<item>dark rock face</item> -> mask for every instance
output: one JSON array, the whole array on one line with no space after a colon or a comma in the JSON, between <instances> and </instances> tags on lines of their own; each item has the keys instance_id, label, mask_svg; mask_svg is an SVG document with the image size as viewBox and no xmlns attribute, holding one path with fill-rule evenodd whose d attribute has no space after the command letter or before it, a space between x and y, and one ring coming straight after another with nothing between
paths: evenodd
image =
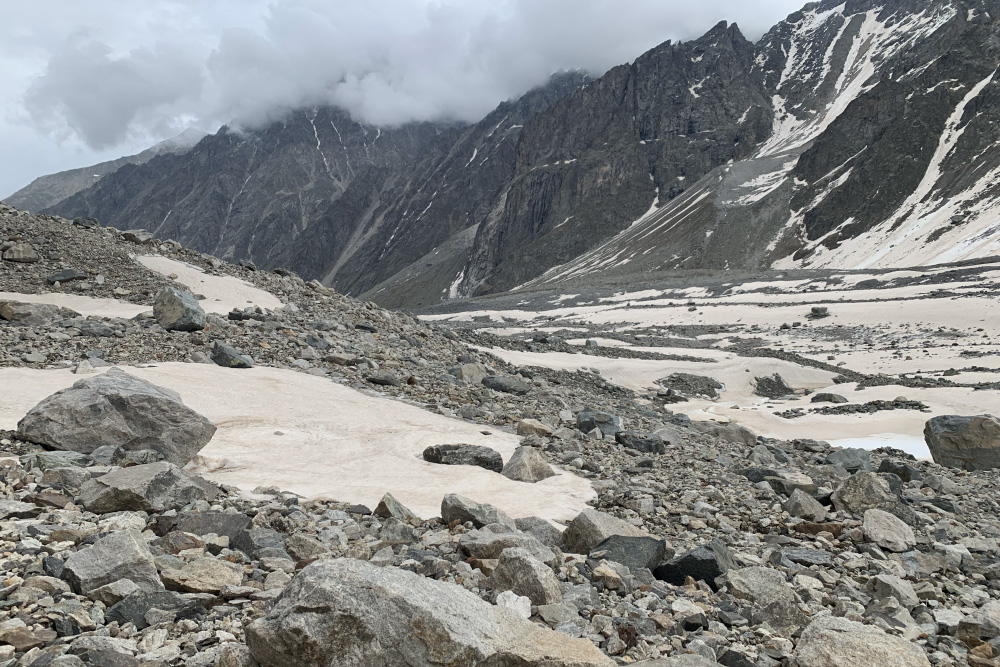
<instances>
[{"instance_id":1,"label":"dark rock face","mask_svg":"<svg viewBox=\"0 0 1000 667\"><path fill-rule=\"evenodd\" d=\"M454 444L450 445L434 445L426 448L423 453L424 460L433 463L448 465L471 465L481 467L498 473L503 471L503 461L501 455L493 449L483 446Z\"/></svg>"},{"instance_id":2,"label":"dark rock face","mask_svg":"<svg viewBox=\"0 0 1000 667\"><path fill-rule=\"evenodd\" d=\"M725 544L718 540L713 540L706 544L676 557L654 569L654 577L675 585L682 585L688 576L696 581L703 580L715 589L715 579L730 570L735 568L735 564Z\"/></svg>"},{"instance_id":3,"label":"dark rock face","mask_svg":"<svg viewBox=\"0 0 1000 667\"><path fill-rule=\"evenodd\" d=\"M931 418L926 424L924 431L925 440L936 464L967 470L986 470L1000 467L1000 420L990 415L971 416L967 417L950 415Z\"/></svg>"}]
</instances>

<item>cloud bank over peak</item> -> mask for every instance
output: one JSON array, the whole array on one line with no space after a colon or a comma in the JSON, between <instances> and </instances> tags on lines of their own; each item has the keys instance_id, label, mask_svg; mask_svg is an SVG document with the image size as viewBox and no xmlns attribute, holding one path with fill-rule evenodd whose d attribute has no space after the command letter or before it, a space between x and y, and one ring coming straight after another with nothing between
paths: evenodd
<instances>
[{"instance_id":1,"label":"cloud bank over peak","mask_svg":"<svg viewBox=\"0 0 1000 667\"><path fill-rule=\"evenodd\" d=\"M755 37L799 3L785 0L738 2L731 0L691 3L668 0L436 0L381 0L377 2L330 2L326 0L279 0L261 8L257 25L227 25L225 11L209 18L201 31L188 32L176 26L152 42L115 50L96 30L77 30L53 50L43 70L33 81L23 98L25 116L38 130L60 137L74 136L93 149L108 149L139 137L162 138L194 124L208 131L228 122L250 127L279 118L293 108L329 104L341 106L368 123L390 125L413 121L447 119L472 121L482 117L499 103L544 82L555 70L580 68L596 73L632 59L664 40L696 38L718 20L738 20L748 36ZM161 12L158 19L169 22L176 12ZM199 11L195 2L179 2L191 11Z\"/></svg>"}]
</instances>

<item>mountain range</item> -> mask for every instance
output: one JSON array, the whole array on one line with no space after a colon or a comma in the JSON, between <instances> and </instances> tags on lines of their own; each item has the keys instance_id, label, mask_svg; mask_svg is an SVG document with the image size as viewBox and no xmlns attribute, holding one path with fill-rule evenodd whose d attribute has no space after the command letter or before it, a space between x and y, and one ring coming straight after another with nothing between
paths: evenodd
<instances>
[{"instance_id":1,"label":"mountain range","mask_svg":"<svg viewBox=\"0 0 1000 667\"><path fill-rule=\"evenodd\" d=\"M141 228L226 259L251 261L261 268L284 268L387 306L415 308L457 298L533 286L571 285L582 280L626 280L670 271L784 268L843 269L925 265L997 254L1000 247L1000 76L1000 5L993 0L823 0L794 13L753 43L734 24L720 23L698 40L664 44L598 77L576 72L557 74L545 85L499 107L476 124L417 123L374 128L331 106L296 111L280 122L253 131L226 127L189 148L118 166L67 194L69 187L29 201L24 190L4 201L68 217L89 216L119 228Z\"/></svg>"}]
</instances>

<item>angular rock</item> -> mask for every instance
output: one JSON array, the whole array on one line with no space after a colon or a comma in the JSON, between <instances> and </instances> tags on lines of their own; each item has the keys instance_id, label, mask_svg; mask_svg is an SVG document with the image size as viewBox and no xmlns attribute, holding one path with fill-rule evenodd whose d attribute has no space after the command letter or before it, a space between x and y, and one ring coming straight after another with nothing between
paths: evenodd
<instances>
[{"instance_id":1,"label":"angular rock","mask_svg":"<svg viewBox=\"0 0 1000 667\"><path fill-rule=\"evenodd\" d=\"M584 510L570 522L563 534L564 543L569 552L583 554L588 554L599 545L615 535L630 537L647 537L646 533L629 523L611 515L589 508Z\"/></svg>"},{"instance_id":2,"label":"angular rock","mask_svg":"<svg viewBox=\"0 0 1000 667\"><path fill-rule=\"evenodd\" d=\"M787 384L780 374L776 373L770 376L758 377L754 378L754 393L763 397L775 399L794 394L794 389Z\"/></svg>"},{"instance_id":3,"label":"angular rock","mask_svg":"<svg viewBox=\"0 0 1000 667\"><path fill-rule=\"evenodd\" d=\"M715 589L716 585L715 581L720 576L735 568L735 564L730 553L724 543L716 538L706 544L683 554L675 556L669 561L661 565L654 570L654 576L659 579L675 585L682 585L688 576L696 581L703 580Z\"/></svg>"},{"instance_id":4,"label":"angular rock","mask_svg":"<svg viewBox=\"0 0 1000 667\"><path fill-rule=\"evenodd\" d=\"M445 523L450 524L454 521L461 523L472 522L474 527L479 528L491 524L500 524L516 530L516 523L511 517L494 506L487 504L481 504L456 494L446 494L443 498L441 508L441 516Z\"/></svg>"},{"instance_id":5,"label":"angular rock","mask_svg":"<svg viewBox=\"0 0 1000 667\"><path fill-rule=\"evenodd\" d=\"M208 557L203 557L186 564L182 568L174 570L165 570L160 576L168 589L196 593L218 593L226 586L240 586L243 578L243 567L227 561Z\"/></svg>"},{"instance_id":6,"label":"angular rock","mask_svg":"<svg viewBox=\"0 0 1000 667\"><path fill-rule=\"evenodd\" d=\"M832 493L832 501L837 510L860 514L869 509L881 509L894 515L912 525L916 520L913 510L904 505L897 490L893 488L893 481L901 488L900 479L894 475L868 472L858 472L847 479Z\"/></svg>"},{"instance_id":7,"label":"angular rock","mask_svg":"<svg viewBox=\"0 0 1000 667\"><path fill-rule=\"evenodd\" d=\"M920 647L900 637L890 635L875 627L832 616L821 616L812 621L803 632L794 654L795 664L799 667L839 667L862 664L866 667L930 667L930 663Z\"/></svg>"},{"instance_id":8,"label":"angular rock","mask_svg":"<svg viewBox=\"0 0 1000 667\"><path fill-rule=\"evenodd\" d=\"M610 667L615 664L588 641L570 639L485 602L459 586L428 579L396 568L380 568L363 561L341 559L316 562L306 567L293 579L271 611L247 627L247 642L254 656L265 667L369 667L382 666L479 665L495 667Z\"/></svg>"},{"instance_id":9,"label":"angular rock","mask_svg":"<svg viewBox=\"0 0 1000 667\"><path fill-rule=\"evenodd\" d=\"M66 579L76 591L86 594L93 590L122 579L129 579L145 592L155 592L163 589L152 555L141 534L133 529L114 533L98 541L94 545L73 553L65 562L62 573L62 578Z\"/></svg>"},{"instance_id":10,"label":"angular rock","mask_svg":"<svg viewBox=\"0 0 1000 667\"><path fill-rule=\"evenodd\" d=\"M633 572L644 568L652 571L666 559L673 557L674 552L664 540L651 537L637 537L617 535L613 535L601 543L590 552L590 557L596 559L603 559L616 562L626 566Z\"/></svg>"},{"instance_id":11,"label":"angular rock","mask_svg":"<svg viewBox=\"0 0 1000 667\"><path fill-rule=\"evenodd\" d=\"M840 465L851 474L861 471L869 472L872 470L871 455L868 450L857 448L847 448L831 452L826 459L826 463L833 465Z\"/></svg>"},{"instance_id":12,"label":"angular rock","mask_svg":"<svg viewBox=\"0 0 1000 667\"><path fill-rule=\"evenodd\" d=\"M498 559L504 550L510 548L520 548L526 550L535 558L542 562L549 564L556 563L555 552L532 536L521 533L509 532L494 532L489 529L498 527L492 526L485 529L472 531L462 536L459 543L460 549L472 558L492 560Z\"/></svg>"},{"instance_id":13,"label":"angular rock","mask_svg":"<svg viewBox=\"0 0 1000 667\"><path fill-rule=\"evenodd\" d=\"M726 423L722 423L711 421L705 422L693 422L690 427L694 430L726 442L741 444L750 447L754 447L757 442L757 435L750 429L734 422Z\"/></svg>"},{"instance_id":14,"label":"angular rock","mask_svg":"<svg viewBox=\"0 0 1000 667\"><path fill-rule=\"evenodd\" d=\"M424 460L432 463L448 465L471 465L481 467L494 472L502 472L503 468L502 456L494 450L488 447L476 445L452 444L433 445L426 448L423 453Z\"/></svg>"},{"instance_id":15,"label":"angular rock","mask_svg":"<svg viewBox=\"0 0 1000 667\"><path fill-rule=\"evenodd\" d=\"M893 598L906 608L911 608L920 603L912 584L895 576L886 574L880 574L868 580L866 587L869 593L877 599Z\"/></svg>"},{"instance_id":16,"label":"angular rock","mask_svg":"<svg viewBox=\"0 0 1000 667\"><path fill-rule=\"evenodd\" d=\"M970 471L991 469L1000 467L1000 420L991 415L967 416L948 415L935 417L927 421L924 431L924 437L934 461L940 465Z\"/></svg>"},{"instance_id":17,"label":"angular rock","mask_svg":"<svg viewBox=\"0 0 1000 667\"><path fill-rule=\"evenodd\" d=\"M810 520L817 523L825 520L828 514L826 508L814 498L805 492L800 488L796 488L792 493L788 500L783 504L783 509L792 516Z\"/></svg>"},{"instance_id":18,"label":"angular rock","mask_svg":"<svg viewBox=\"0 0 1000 667\"><path fill-rule=\"evenodd\" d=\"M188 291L172 287L166 287L158 293L154 302L153 312L154 317L162 328L168 331L181 331L186 332L203 330L207 325L206 314L194 296Z\"/></svg>"},{"instance_id":19,"label":"angular rock","mask_svg":"<svg viewBox=\"0 0 1000 667\"><path fill-rule=\"evenodd\" d=\"M1000 636L1000 601L991 600L974 612L965 617L959 624L957 636L964 640L976 640L972 643L992 640Z\"/></svg>"},{"instance_id":20,"label":"angular rock","mask_svg":"<svg viewBox=\"0 0 1000 667\"><path fill-rule=\"evenodd\" d=\"M112 445L127 450L155 450L171 463L183 466L211 440L217 428L209 421L184 405L178 394L130 375L115 367L100 375L79 380L71 386L46 398L28 412L18 423L19 434L27 440L55 448L89 454L101 446Z\"/></svg>"},{"instance_id":21,"label":"angular rock","mask_svg":"<svg viewBox=\"0 0 1000 667\"><path fill-rule=\"evenodd\" d=\"M365 379L372 384L380 386L400 386L400 380L393 371L378 371L366 377Z\"/></svg>"},{"instance_id":22,"label":"angular rock","mask_svg":"<svg viewBox=\"0 0 1000 667\"><path fill-rule=\"evenodd\" d=\"M211 360L216 364L225 368L242 369L246 369L254 367L253 359L249 356L243 354L227 343L220 341L215 341L211 354Z\"/></svg>"},{"instance_id":23,"label":"angular rock","mask_svg":"<svg viewBox=\"0 0 1000 667\"><path fill-rule=\"evenodd\" d=\"M172 614L175 621L194 617L204 612L204 602L192 597L186 597L175 592L162 590L155 592L140 592L131 594L110 608L106 613L107 622L117 622L122 625L132 623L140 630L149 626L146 616L149 611L153 609L163 610Z\"/></svg>"},{"instance_id":24,"label":"angular rock","mask_svg":"<svg viewBox=\"0 0 1000 667\"><path fill-rule=\"evenodd\" d=\"M862 528L866 539L877 544L887 550L899 553L907 551L916 546L916 539L913 531L908 525L892 514L878 509L869 509L864 512Z\"/></svg>"},{"instance_id":25,"label":"angular rock","mask_svg":"<svg viewBox=\"0 0 1000 667\"><path fill-rule=\"evenodd\" d=\"M231 548L241 551L249 557L255 559L268 557L289 558L284 546L284 540L280 533L271 529L259 528L250 530L242 530L231 539Z\"/></svg>"},{"instance_id":26,"label":"angular rock","mask_svg":"<svg viewBox=\"0 0 1000 667\"><path fill-rule=\"evenodd\" d=\"M31 303L26 303L14 301L0 301L0 319L26 326L42 326L61 319L72 319L81 315L69 309L49 304Z\"/></svg>"},{"instance_id":27,"label":"angular rock","mask_svg":"<svg viewBox=\"0 0 1000 667\"><path fill-rule=\"evenodd\" d=\"M612 437L619 431L623 430L624 426L624 422L621 417L608 413L589 411L582 411L577 414L576 420L577 428L584 433L589 433L595 429L599 429L603 436L608 437Z\"/></svg>"},{"instance_id":28,"label":"angular rock","mask_svg":"<svg viewBox=\"0 0 1000 667\"><path fill-rule=\"evenodd\" d=\"M769 625L787 635L799 630L808 623L808 617L797 607L798 599L792 587L786 582L785 575L775 569L763 567L748 567L729 570L724 577L728 591L735 597L753 603L755 616L767 621Z\"/></svg>"},{"instance_id":29,"label":"angular rock","mask_svg":"<svg viewBox=\"0 0 1000 667\"><path fill-rule=\"evenodd\" d=\"M501 472L506 477L515 481L533 483L558 475L545 460L536 448L528 446L520 446L514 453L503 467Z\"/></svg>"},{"instance_id":30,"label":"angular rock","mask_svg":"<svg viewBox=\"0 0 1000 667\"><path fill-rule=\"evenodd\" d=\"M47 277L46 282L51 285L79 280L85 280L89 278L89 274L83 272L72 268L65 268Z\"/></svg>"},{"instance_id":31,"label":"angular rock","mask_svg":"<svg viewBox=\"0 0 1000 667\"><path fill-rule=\"evenodd\" d=\"M481 384L487 388L496 391L521 396L527 395L532 390L531 386L512 377L491 375L483 378Z\"/></svg>"},{"instance_id":32,"label":"angular rock","mask_svg":"<svg viewBox=\"0 0 1000 667\"><path fill-rule=\"evenodd\" d=\"M518 423L516 433L520 436L528 436L533 435L543 437L548 437L552 435L552 429L536 419L524 419Z\"/></svg>"},{"instance_id":33,"label":"angular rock","mask_svg":"<svg viewBox=\"0 0 1000 667\"><path fill-rule=\"evenodd\" d=\"M174 530L201 536L212 533L232 539L250 525L251 519L245 514L233 512L209 511L205 512L183 512L173 516L158 516L155 529L158 535L165 535Z\"/></svg>"},{"instance_id":34,"label":"angular rock","mask_svg":"<svg viewBox=\"0 0 1000 667\"><path fill-rule=\"evenodd\" d=\"M4 251L0 256L3 260L18 263L35 263L40 261L41 257L31 244L27 243L17 243Z\"/></svg>"},{"instance_id":35,"label":"angular rock","mask_svg":"<svg viewBox=\"0 0 1000 667\"><path fill-rule=\"evenodd\" d=\"M548 521L536 516L515 519L515 524L517 529L537 539L543 544L549 547L559 547L563 541L562 539L563 531L556 527Z\"/></svg>"},{"instance_id":36,"label":"angular rock","mask_svg":"<svg viewBox=\"0 0 1000 667\"><path fill-rule=\"evenodd\" d=\"M646 433L631 431L621 431L615 434L615 439L617 443L634 450L646 453L661 454L666 453L666 446L662 438L654 433Z\"/></svg>"},{"instance_id":37,"label":"angular rock","mask_svg":"<svg viewBox=\"0 0 1000 667\"><path fill-rule=\"evenodd\" d=\"M534 605L554 604L563 601L558 579L550 568L524 548L513 547L505 549L501 552L497 566L487 580L487 585L497 591L511 591L520 596L528 597Z\"/></svg>"},{"instance_id":38,"label":"angular rock","mask_svg":"<svg viewBox=\"0 0 1000 667\"><path fill-rule=\"evenodd\" d=\"M165 461L119 469L86 482L80 490L80 502L89 510L96 513L104 513L122 511L150 511L161 512L182 507L196 500L211 500L217 495L218 489L208 482L196 476L190 475L171 463Z\"/></svg>"},{"instance_id":39,"label":"angular rock","mask_svg":"<svg viewBox=\"0 0 1000 667\"><path fill-rule=\"evenodd\" d=\"M383 497L378 505L373 512L373 515L382 518L393 518L408 523L420 523L419 517L401 503L390 494L386 493Z\"/></svg>"}]
</instances>

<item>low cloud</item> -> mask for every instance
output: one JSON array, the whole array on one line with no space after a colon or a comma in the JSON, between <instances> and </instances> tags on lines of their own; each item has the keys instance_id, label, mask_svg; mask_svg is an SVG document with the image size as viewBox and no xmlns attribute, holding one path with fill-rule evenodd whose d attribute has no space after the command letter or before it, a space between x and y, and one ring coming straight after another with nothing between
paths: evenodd
<instances>
[{"instance_id":1,"label":"low cloud","mask_svg":"<svg viewBox=\"0 0 1000 667\"><path fill-rule=\"evenodd\" d=\"M377 124L397 124L417 120L477 120L501 102L542 83L556 70L578 68L598 73L630 60L667 39L694 39L720 20L736 21L752 40L797 7L798 0L718 0L693 3L670 0L382 0L378 2L330 2L326 0L277 0L265 8L258 25L231 25L217 6L210 20L217 37L209 44L202 34L186 36L183 30L171 30L153 44L115 50L94 33L76 32L51 54L44 69L27 90L23 106L31 123L45 133L78 138L94 149L108 149L141 136L164 137L194 125L209 130L228 122L251 127L272 120L297 107L331 104L347 108L356 118ZM180 2L193 12L199 11L200 3Z\"/></svg>"}]
</instances>

